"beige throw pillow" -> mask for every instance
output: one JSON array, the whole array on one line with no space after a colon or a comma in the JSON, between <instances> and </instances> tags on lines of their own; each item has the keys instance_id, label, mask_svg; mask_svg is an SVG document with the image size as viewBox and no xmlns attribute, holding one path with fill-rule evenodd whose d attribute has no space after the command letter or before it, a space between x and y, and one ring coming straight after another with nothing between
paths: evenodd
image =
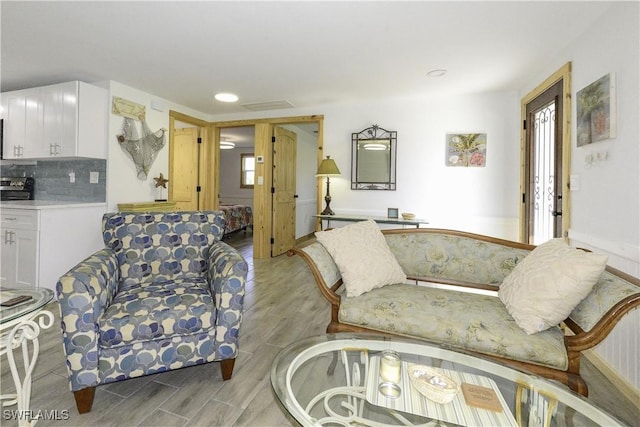
<instances>
[{"instance_id":1,"label":"beige throw pillow","mask_svg":"<svg viewBox=\"0 0 640 427\"><path fill-rule=\"evenodd\" d=\"M406 276L389 248L383 235L376 223L372 220L367 220L331 230L316 232L315 235L317 239L329 252L340 271L345 287L347 297L353 297L388 284L401 283L406 282Z\"/></svg>"},{"instance_id":2,"label":"beige throw pillow","mask_svg":"<svg viewBox=\"0 0 640 427\"><path fill-rule=\"evenodd\" d=\"M517 323L527 334L537 333L559 324L567 318L573 310L589 293L602 274L606 266L607 256L587 252L570 247L561 239L553 239L538 246L519 263L505 279L499 289L498 296Z\"/></svg>"}]
</instances>

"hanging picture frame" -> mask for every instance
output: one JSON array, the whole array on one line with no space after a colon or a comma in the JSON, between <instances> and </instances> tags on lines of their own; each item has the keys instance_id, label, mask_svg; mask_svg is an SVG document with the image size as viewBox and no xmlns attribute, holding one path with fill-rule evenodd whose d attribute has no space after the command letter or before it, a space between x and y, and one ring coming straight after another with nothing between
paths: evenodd
<instances>
[{"instance_id":1,"label":"hanging picture frame","mask_svg":"<svg viewBox=\"0 0 640 427\"><path fill-rule=\"evenodd\" d=\"M446 135L446 165L456 167L484 167L486 164L487 133L452 133Z\"/></svg>"},{"instance_id":2,"label":"hanging picture frame","mask_svg":"<svg viewBox=\"0 0 640 427\"><path fill-rule=\"evenodd\" d=\"M614 138L616 137L616 123L615 74L610 72L577 92L576 113L577 111L577 146L583 146L589 144Z\"/></svg>"}]
</instances>

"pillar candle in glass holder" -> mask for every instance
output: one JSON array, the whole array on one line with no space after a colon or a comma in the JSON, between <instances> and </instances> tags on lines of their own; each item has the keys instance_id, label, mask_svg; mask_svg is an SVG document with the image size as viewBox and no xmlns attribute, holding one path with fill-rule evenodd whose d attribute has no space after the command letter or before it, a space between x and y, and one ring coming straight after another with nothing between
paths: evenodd
<instances>
[{"instance_id":1,"label":"pillar candle in glass holder","mask_svg":"<svg viewBox=\"0 0 640 427\"><path fill-rule=\"evenodd\" d=\"M392 350L383 350L380 355L380 365L379 372L380 378L386 381L396 383L400 383L401 367L401 361L400 357L398 353Z\"/></svg>"}]
</instances>

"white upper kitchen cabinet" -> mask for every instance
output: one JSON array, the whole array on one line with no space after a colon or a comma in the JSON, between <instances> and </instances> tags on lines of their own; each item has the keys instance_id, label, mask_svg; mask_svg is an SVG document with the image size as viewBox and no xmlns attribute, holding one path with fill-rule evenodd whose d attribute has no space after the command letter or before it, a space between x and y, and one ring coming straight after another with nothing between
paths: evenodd
<instances>
[{"instance_id":1,"label":"white upper kitchen cabinet","mask_svg":"<svg viewBox=\"0 0 640 427\"><path fill-rule=\"evenodd\" d=\"M2 113L4 121L3 146L3 158L7 159L26 158L33 157L42 144L41 119L42 115L41 113L40 96L39 91L29 89L3 93L2 96Z\"/></svg>"},{"instance_id":2,"label":"white upper kitchen cabinet","mask_svg":"<svg viewBox=\"0 0 640 427\"><path fill-rule=\"evenodd\" d=\"M33 159L87 157L85 158L107 158L107 139L108 95L105 89L79 81L74 81L53 85L4 93L2 97L4 124L5 125L3 159Z\"/></svg>"}]
</instances>

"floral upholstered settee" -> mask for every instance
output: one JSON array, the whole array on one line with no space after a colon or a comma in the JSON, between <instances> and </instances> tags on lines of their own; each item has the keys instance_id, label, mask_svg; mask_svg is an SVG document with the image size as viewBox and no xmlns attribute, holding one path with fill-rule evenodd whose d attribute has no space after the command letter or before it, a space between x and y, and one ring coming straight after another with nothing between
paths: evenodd
<instances>
[{"instance_id":1,"label":"floral upholstered settee","mask_svg":"<svg viewBox=\"0 0 640 427\"><path fill-rule=\"evenodd\" d=\"M335 260L323 244L317 241L293 251L307 262L322 294L331 304L331 320L327 328L327 333L346 332L372 332L407 336L477 353L564 383L574 390L586 396L588 392L587 386L580 374L580 352L593 347L604 339L624 314L640 305L640 281L610 267L606 267L593 287L564 321L540 332L528 334L520 327L497 295L504 280L533 250L534 246L458 231L434 229L382 230L388 247L406 276L405 280L369 290L356 296L350 296L343 282L343 276ZM571 334L565 333L565 327L571 330Z\"/></svg>"},{"instance_id":2,"label":"floral upholstered settee","mask_svg":"<svg viewBox=\"0 0 640 427\"><path fill-rule=\"evenodd\" d=\"M80 413L90 411L96 386L107 383L214 361L220 361L224 380L230 379L238 349L238 339L248 267L246 262L234 248L220 241L224 227L224 215L217 211L190 212L108 213L103 216L103 235L106 247L87 258L61 277L57 285L57 295L60 307L64 351L66 355L70 386Z\"/></svg>"}]
</instances>

